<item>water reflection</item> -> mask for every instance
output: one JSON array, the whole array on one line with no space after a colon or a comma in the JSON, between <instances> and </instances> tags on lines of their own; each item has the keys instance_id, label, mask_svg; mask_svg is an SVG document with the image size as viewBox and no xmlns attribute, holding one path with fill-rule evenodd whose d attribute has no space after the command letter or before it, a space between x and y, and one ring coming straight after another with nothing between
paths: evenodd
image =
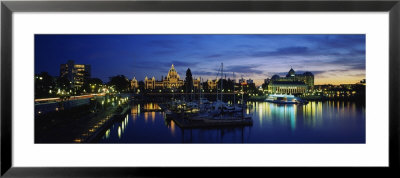
<instances>
[{"instance_id":1,"label":"water reflection","mask_svg":"<svg viewBox=\"0 0 400 178\"><path fill-rule=\"evenodd\" d=\"M121 128L122 127L118 126L118 137L120 140L121 136Z\"/></svg>"},{"instance_id":2,"label":"water reflection","mask_svg":"<svg viewBox=\"0 0 400 178\"><path fill-rule=\"evenodd\" d=\"M365 106L354 102L332 101L325 101L323 102L310 102L306 105L280 105L272 103L262 102L249 102L248 104L252 106L246 109L246 113L253 113L253 126L239 127L205 128L187 129L183 129L176 125L175 121L169 121L165 120L165 113L157 111L141 111L140 103L132 106L130 114L123 120L114 124L105 134L101 142L108 143L365 143ZM157 108L158 104L142 104L147 109Z\"/></svg>"}]
</instances>

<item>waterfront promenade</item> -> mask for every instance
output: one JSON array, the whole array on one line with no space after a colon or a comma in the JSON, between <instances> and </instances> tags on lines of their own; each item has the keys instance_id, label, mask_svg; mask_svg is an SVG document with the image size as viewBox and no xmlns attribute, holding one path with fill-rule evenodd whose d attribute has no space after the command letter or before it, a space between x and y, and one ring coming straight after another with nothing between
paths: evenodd
<instances>
[{"instance_id":1,"label":"waterfront promenade","mask_svg":"<svg viewBox=\"0 0 400 178\"><path fill-rule=\"evenodd\" d=\"M89 104L71 108L69 109L40 114L35 119L35 143L66 143L83 142L100 128L111 118L115 115L120 113L120 111L124 108L129 106L127 98L124 103L118 104L111 104L107 107L102 108L94 109Z\"/></svg>"}]
</instances>

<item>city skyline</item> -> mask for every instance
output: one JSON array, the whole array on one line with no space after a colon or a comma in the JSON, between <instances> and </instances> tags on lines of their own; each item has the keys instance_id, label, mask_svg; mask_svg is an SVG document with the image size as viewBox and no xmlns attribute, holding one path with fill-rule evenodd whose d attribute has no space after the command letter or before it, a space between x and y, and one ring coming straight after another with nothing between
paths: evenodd
<instances>
[{"instance_id":1,"label":"city skyline","mask_svg":"<svg viewBox=\"0 0 400 178\"><path fill-rule=\"evenodd\" d=\"M69 60L73 60L77 63L92 65L92 77L99 78L106 82L110 76L123 75L130 79L134 77L140 81L147 77L154 77L159 80L164 76L173 63L179 75L184 78L187 68L191 69L194 78L201 77L205 79L216 79L218 67L224 62L224 72L227 78L233 79L233 71L237 81L240 77L253 79L256 85L261 85L266 78L270 78L276 74L283 76L292 68L298 73L309 71L315 75L315 85L326 84L337 84L356 83L365 78L365 35L35 35L35 73L46 72L54 76L59 76L60 66Z\"/></svg>"}]
</instances>

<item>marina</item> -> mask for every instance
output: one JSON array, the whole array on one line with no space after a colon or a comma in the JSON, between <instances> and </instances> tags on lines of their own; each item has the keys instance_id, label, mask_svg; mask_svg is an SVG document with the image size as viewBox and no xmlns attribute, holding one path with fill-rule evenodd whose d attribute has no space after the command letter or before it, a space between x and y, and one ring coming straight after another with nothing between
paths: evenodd
<instances>
[{"instance_id":1,"label":"marina","mask_svg":"<svg viewBox=\"0 0 400 178\"><path fill-rule=\"evenodd\" d=\"M212 102L206 101L207 104L203 103L200 100L198 106L195 102L191 102L187 103L183 101L177 100L179 101L173 101L163 106L165 113L165 118L168 120L172 120L177 123L181 127L185 128L200 127L208 127L225 126L229 126L252 125L252 114L244 113L244 108L230 106L226 103L220 101Z\"/></svg>"},{"instance_id":2,"label":"marina","mask_svg":"<svg viewBox=\"0 0 400 178\"><path fill-rule=\"evenodd\" d=\"M136 103L132 104L126 119L116 122L107 129L104 134L98 142L101 143L365 143L365 105L356 102L334 101L325 101L321 102L311 101L306 105L282 105L273 103L257 101L258 102L246 102L250 107L246 108L244 113L253 113L252 118L252 124L227 125L212 127L184 127L189 120L182 119L167 119L166 112L144 112L140 110L143 103Z\"/></svg>"},{"instance_id":3,"label":"marina","mask_svg":"<svg viewBox=\"0 0 400 178\"><path fill-rule=\"evenodd\" d=\"M218 95L218 87L222 92L223 86L223 82L220 82L220 86L217 86L216 101L211 102L207 99L202 97L201 93L202 87L199 88L199 92L200 94L198 100L186 101L184 97L183 100L174 100L166 104L161 105L162 110L166 110L166 119L170 119L177 123L179 127L185 128L206 127L229 126L239 126L252 125L252 114L247 113L246 115L244 112L244 108L240 106L236 103L235 95L233 95L233 103L229 104L223 101L223 94L221 91ZM223 64L222 62L220 68L218 71L217 77L220 76L220 80L222 81L223 71ZM244 93L242 93L242 99L239 103L244 103L243 96ZM193 98L191 94L191 99Z\"/></svg>"}]
</instances>

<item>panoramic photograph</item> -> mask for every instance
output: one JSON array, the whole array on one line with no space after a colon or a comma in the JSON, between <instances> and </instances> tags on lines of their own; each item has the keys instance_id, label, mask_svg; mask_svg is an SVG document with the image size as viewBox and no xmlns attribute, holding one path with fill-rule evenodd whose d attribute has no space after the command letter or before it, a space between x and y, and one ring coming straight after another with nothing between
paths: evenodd
<instances>
[{"instance_id":1,"label":"panoramic photograph","mask_svg":"<svg viewBox=\"0 0 400 178\"><path fill-rule=\"evenodd\" d=\"M34 53L34 140L36 144L66 143L83 144L116 144L120 143L137 144L278 144L284 143L291 144L366 144L366 138L366 38L365 34L125 34L73 34L35 34Z\"/></svg>"}]
</instances>

